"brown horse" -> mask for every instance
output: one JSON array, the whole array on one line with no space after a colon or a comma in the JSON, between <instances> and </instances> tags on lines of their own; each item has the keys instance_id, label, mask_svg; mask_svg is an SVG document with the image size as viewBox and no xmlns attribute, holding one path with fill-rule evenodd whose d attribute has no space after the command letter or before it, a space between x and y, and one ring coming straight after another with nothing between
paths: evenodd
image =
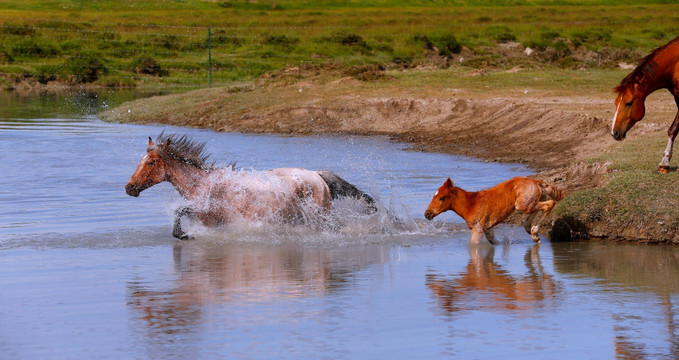
<instances>
[{"instance_id":1,"label":"brown horse","mask_svg":"<svg viewBox=\"0 0 679 360\"><path fill-rule=\"evenodd\" d=\"M429 221L444 211L452 210L464 219L471 232L470 242L474 244L479 243L484 235L491 244L497 244L492 227L503 221L516 210L529 214L524 223L524 228L534 241L539 243L540 239L538 233L541 220L550 213L557 202L565 196L559 189L542 181L524 177L515 177L490 188L477 192L468 192L454 185L450 178L439 188L425 212L425 216ZM542 216L535 221L538 211L542 211Z\"/></svg>"},{"instance_id":2,"label":"brown horse","mask_svg":"<svg viewBox=\"0 0 679 360\"><path fill-rule=\"evenodd\" d=\"M204 151L205 144L196 142L186 136L168 135L161 133L154 144L150 137L146 155L140 161L138 166L125 187L127 194L136 197L144 190L163 181L169 181L187 202L188 206L177 210L174 224L173 235L181 240L189 237L181 230L181 218L186 215L191 215L207 226L216 226L230 223L239 219L273 222L311 223L323 219L330 209L331 201L339 197L352 197L363 201L367 204L366 211L373 212L377 210L372 198L330 171L314 171L297 168L279 168L266 171L236 171L233 166L225 168L217 168L207 162L209 156Z\"/></svg>"},{"instance_id":3,"label":"brown horse","mask_svg":"<svg viewBox=\"0 0 679 360\"><path fill-rule=\"evenodd\" d=\"M624 78L613 90L619 94L615 101L616 109L611 128L611 134L615 140L623 140L630 128L645 116L645 99L651 93L659 89L668 89L673 96L679 108L679 36L665 45L656 49L646 56L634 70ZM668 131L668 142L658 169L659 173L669 173L674 140L679 132L679 111Z\"/></svg>"}]
</instances>

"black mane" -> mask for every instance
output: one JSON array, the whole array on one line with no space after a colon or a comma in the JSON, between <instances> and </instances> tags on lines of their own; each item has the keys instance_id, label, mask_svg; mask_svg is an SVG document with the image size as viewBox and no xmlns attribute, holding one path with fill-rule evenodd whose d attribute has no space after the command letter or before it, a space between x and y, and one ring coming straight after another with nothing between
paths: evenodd
<instances>
[{"instance_id":1,"label":"black mane","mask_svg":"<svg viewBox=\"0 0 679 360\"><path fill-rule=\"evenodd\" d=\"M620 84L615 87L614 91L618 93L635 84L640 82L644 78L651 78L655 77L657 64L654 60L657 54L675 43L679 42L679 37L677 37L664 45L655 49L651 53L644 57L633 71L621 80Z\"/></svg>"},{"instance_id":2,"label":"black mane","mask_svg":"<svg viewBox=\"0 0 679 360\"><path fill-rule=\"evenodd\" d=\"M163 156L167 156L203 170L210 170L214 169L214 161L209 161L210 154L207 154L204 149L206 144L205 142L199 142L195 141L187 135L165 134L164 131L157 137L156 144L156 150Z\"/></svg>"}]
</instances>

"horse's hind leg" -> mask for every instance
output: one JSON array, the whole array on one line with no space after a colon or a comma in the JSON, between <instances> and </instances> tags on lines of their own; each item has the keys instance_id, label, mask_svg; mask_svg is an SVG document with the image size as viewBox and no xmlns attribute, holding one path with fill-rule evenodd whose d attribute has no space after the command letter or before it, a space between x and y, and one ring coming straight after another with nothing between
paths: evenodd
<instances>
[{"instance_id":1,"label":"horse's hind leg","mask_svg":"<svg viewBox=\"0 0 679 360\"><path fill-rule=\"evenodd\" d=\"M484 230L484 232L488 241L492 244L495 245L499 244L499 243L495 238L493 227L488 229Z\"/></svg>"},{"instance_id":2,"label":"horse's hind leg","mask_svg":"<svg viewBox=\"0 0 679 360\"><path fill-rule=\"evenodd\" d=\"M192 214L192 210L188 207L183 207L175 210L175 218L173 228L173 236L178 239L183 240L188 240L192 238L181 229L181 217Z\"/></svg>"},{"instance_id":3,"label":"horse's hind leg","mask_svg":"<svg viewBox=\"0 0 679 360\"><path fill-rule=\"evenodd\" d=\"M530 235L531 233L531 229L533 222L535 218L538 213L537 212L533 212L533 213L528 214L525 219L523 225L526 232Z\"/></svg>"},{"instance_id":4,"label":"horse's hind leg","mask_svg":"<svg viewBox=\"0 0 679 360\"><path fill-rule=\"evenodd\" d=\"M540 225L544 218L548 216L551 212L556 203L554 200L547 200L538 202L536 203L535 212L530 214L529 218L533 218L533 219L530 225L530 233L531 237L536 243L540 243L539 230ZM538 214L537 211L540 211L540 216L535 216ZM528 224L525 224L526 229L527 228Z\"/></svg>"}]
</instances>

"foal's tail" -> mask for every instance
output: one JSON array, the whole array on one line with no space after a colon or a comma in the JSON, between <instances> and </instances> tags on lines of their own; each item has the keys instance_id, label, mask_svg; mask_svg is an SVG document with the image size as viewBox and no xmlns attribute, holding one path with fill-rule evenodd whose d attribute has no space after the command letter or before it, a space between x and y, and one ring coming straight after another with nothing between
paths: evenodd
<instances>
[{"instance_id":1,"label":"foal's tail","mask_svg":"<svg viewBox=\"0 0 679 360\"><path fill-rule=\"evenodd\" d=\"M364 201L367 205L367 209L370 214L377 212L378 209L373 198L345 180L341 178L331 171L319 171L317 172L326 183L330 190L331 198L334 200L340 197L350 197L355 199Z\"/></svg>"},{"instance_id":2,"label":"foal's tail","mask_svg":"<svg viewBox=\"0 0 679 360\"><path fill-rule=\"evenodd\" d=\"M563 199L565 196L565 191L563 191L557 187L553 185L551 185L541 180L538 180L539 183L544 192L552 199L555 201L559 201Z\"/></svg>"}]
</instances>

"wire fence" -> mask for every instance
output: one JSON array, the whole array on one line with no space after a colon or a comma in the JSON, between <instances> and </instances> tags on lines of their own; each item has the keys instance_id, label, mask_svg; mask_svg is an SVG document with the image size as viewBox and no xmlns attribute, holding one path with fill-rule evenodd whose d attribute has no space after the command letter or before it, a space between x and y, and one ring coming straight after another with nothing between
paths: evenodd
<instances>
[{"instance_id":1,"label":"wire fence","mask_svg":"<svg viewBox=\"0 0 679 360\"><path fill-rule=\"evenodd\" d=\"M360 58L367 62L390 61L402 57L406 58L423 50L416 35L426 34L435 36L473 31L480 33L491 31L508 32L518 28L553 28L557 26L580 27L602 32L593 36L611 36L601 27L613 28L648 22L645 17L630 19L591 16L575 20L523 21L519 19L500 21L482 18L466 23L422 22L410 23L406 21L392 23L366 21L348 26L340 24L315 24L311 26L283 24L266 24L200 26L129 23L99 25L87 22L45 21L29 24L0 24L0 73L13 77L32 76L45 80L73 75L73 60L85 54L101 63L101 76L128 83L139 82L159 83L165 86L204 86L214 80L217 84L253 79L267 71L303 61L322 62L341 56ZM140 68L139 59L152 58L158 71ZM662 21L667 22L666 15Z\"/></svg>"}]
</instances>

